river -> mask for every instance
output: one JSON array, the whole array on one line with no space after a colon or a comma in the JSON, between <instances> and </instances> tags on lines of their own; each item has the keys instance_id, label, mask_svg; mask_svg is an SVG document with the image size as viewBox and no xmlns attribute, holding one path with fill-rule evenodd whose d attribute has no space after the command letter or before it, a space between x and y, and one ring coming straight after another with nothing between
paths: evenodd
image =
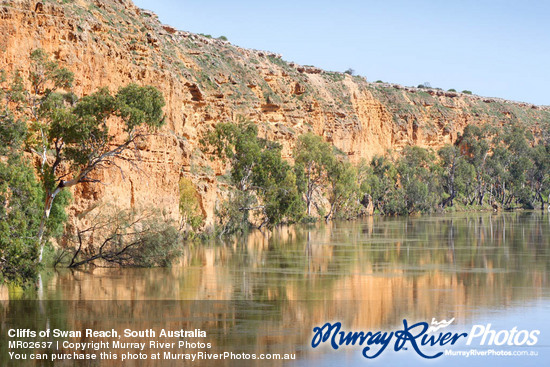
<instances>
[{"instance_id":1,"label":"river","mask_svg":"<svg viewBox=\"0 0 550 367\"><path fill-rule=\"evenodd\" d=\"M158 338L160 330L203 330L207 337L184 339L197 345L170 350L175 353L204 351L240 354L288 354L297 358L285 361L230 360L199 360L192 363L197 366L270 365L308 366L357 365L410 365L487 366L550 365L550 223L550 217L545 212L522 212L471 213L395 218L373 217L348 222L282 227L270 232L254 232L245 238L223 244L189 245L176 266L163 269L112 269L96 268L83 271L47 270L42 273L42 289L36 291L4 290L0 293L1 336L0 341L0 359L8 365L73 365L74 361L59 362L9 359L8 334L9 329L50 330L115 330L121 335L125 329L137 331L154 330L156 337L138 336L121 340L145 344L146 360L121 361L106 358L88 365L181 365L183 361L167 360L160 362L151 360L151 354L164 351L151 346L151 340L180 342L184 338ZM345 331L389 331L403 329L403 319L410 323L454 320L448 331L471 333L473 325L490 326L492 330L540 330L535 345L465 345L465 337L454 345L439 348L421 347L424 353L432 355L440 350L471 351L536 352L537 356L442 356L428 362L410 347L395 352L393 342L376 359L366 360L362 353L364 346L343 346L336 350L324 343L315 349L311 347L314 327L339 321ZM20 354L71 352L71 345L58 349L52 346L40 349L15 349ZM109 339L84 337L68 339L74 343ZM55 342L65 339L51 337L42 340ZM89 344L84 351L99 353ZM370 354L380 348L373 344ZM198 343L211 343L208 348Z\"/></svg>"}]
</instances>

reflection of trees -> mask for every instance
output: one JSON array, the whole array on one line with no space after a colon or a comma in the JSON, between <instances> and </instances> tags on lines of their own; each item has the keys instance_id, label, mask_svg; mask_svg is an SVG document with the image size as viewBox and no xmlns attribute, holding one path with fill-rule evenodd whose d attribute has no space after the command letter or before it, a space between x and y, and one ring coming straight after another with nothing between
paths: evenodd
<instances>
[{"instance_id":1,"label":"reflection of trees","mask_svg":"<svg viewBox=\"0 0 550 367\"><path fill-rule=\"evenodd\" d=\"M36 331L45 330L49 328L67 330L67 314L71 312L65 303L54 303L45 301L31 300L33 301L15 300L8 301L0 299L0 361L4 361L1 365L9 365L4 362L8 360L8 352L12 352L25 354L36 353L50 353L55 352L55 347L34 350L24 349L9 349L9 340L37 340L40 338L8 338L8 329L28 329ZM52 361L41 361L35 365L49 366L53 366ZM19 361L15 361L12 365L20 365ZM40 341L50 341L51 339L45 338Z\"/></svg>"},{"instance_id":2,"label":"reflection of trees","mask_svg":"<svg viewBox=\"0 0 550 367\"><path fill-rule=\"evenodd\" d=\"M360 278L366 281L371 278L399 277L409 282L416 278L437 276L456 280L457 284L472 288L491 287L491 292L501 287L503 292L521 291L515 288L539 288L548 285L550 224L546 216L531 212L461 215L435 217L385 218L374 217L364 221L333 223L299 227L281 227L270 233L253 232L245 240L187 248L179 266L163 269L94 269L87 272L65 272L54 274L47 282L46 299L215 299L264 301L285 300L333 299L338 292L351 291L351 280Z\"/></svg>"},{"instance_id":3,"label":"reflection of trees","mask_svg":"<svg viewBox=\"0 0 550 367\"><path fill-rule=\"evenodd\" d=\"M85 272L58 272L45 281L45 298L56 299L181 300L232 300L224 302L173 303L121 302L115 309L109 301L66 307L67 322L84 327L110 329L114 318L120 330L126 328L198 327L209 331L209 341L228 350L264 352L287 349L286 345L298 346L307 344L313 326L331 320L340 320L351 328L362 329L389 327L400 323L402 318L423 319L455 317L464 322L476 316L475 310L509 306L538 298L548 290L550 219L541 213L519 212L513 213L465 214L435 217L387 218L375 217L360 221L277 228L273 233L254 232L244 240L187 248L179 266L166 269L96 269ZM109 321L104 315L117 311ZM32 315L40 311L31 309L24 312Z\"/></svg>"}]
</instances>

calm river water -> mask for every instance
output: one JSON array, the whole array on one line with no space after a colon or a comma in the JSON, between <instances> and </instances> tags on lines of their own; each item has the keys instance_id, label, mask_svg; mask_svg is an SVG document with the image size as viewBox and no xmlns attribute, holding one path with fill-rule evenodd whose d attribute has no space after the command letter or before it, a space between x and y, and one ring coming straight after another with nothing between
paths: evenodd
<instances>
[{"instance_id":1,"label":"calm river water","mask_svg":"<svg viewBox=\"0 0 550 367\"><path fill-rule=\"evenodd\" d=\"M149 354L160 352L149 347L149 337L130 338L132 342L144 342L148 360L86 362L87 365L191 365L195 366L272 365L305 366L361 365L522 366L550 366L550 215L539 212L513 212L389 218L374 217L358 221L279 228L271 233L254 232L245 239L224 244L196 245L187 248L179 264L167 269L93 269L85 271L45 271L42 275L43 289L35 292L3 289L0 295L0 365L74 365L74 361L59 362L9 359L9 351L24 354L72 352L70 348L9 349L8 340L23 340L6 336L9 329L54 330L154 330L187 330L202 329L208 336L187 341L211 343L210 349L188 348L186 354L198 351L262 354L268 353L295 354L296 360L262 362L247 360L152 361ZM345 331L396 331L404 328L403 323L431 322L433 317L436 321L455 319L451 326L436 332L470 333L475 324L497 331L507 330L502 339L516 326L517 332L539 330L536 345L486 345L480 345L481 336L468 346L464 337L453 346L420 348L431 356L441 350L539 354L535 356L442 356L430 361L419 356L410 346L394 351L395 340L376 359L368 360L362 356L363 346L343 346L336 350L327 345L312 349L313 328L328 322L341 322ZM83 342L102 340L84 336L71 339L50 337L39 340ZM101 353L88 346L87 353ZM372 352L381 347L372 345Z\"/></svg>"}]
</instances>

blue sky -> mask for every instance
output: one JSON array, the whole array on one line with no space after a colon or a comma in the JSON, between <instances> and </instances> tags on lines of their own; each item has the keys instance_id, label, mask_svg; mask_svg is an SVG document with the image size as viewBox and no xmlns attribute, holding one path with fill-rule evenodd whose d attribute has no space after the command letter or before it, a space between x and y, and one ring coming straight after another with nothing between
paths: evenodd
<instances>
[{"instance_id":1,"label":"blue sky","mask_svg":"<svg viewBox=\"0 0 550 367\"><path fill-rule=\"evenodd\" d=\"M333 1L321 0L234 1L206 0L134 0L136 5L156 12L162 22L181 30L227 37L235 45L281 53L284 60L321 67L326 70L341 71L351 68L370 81L380 80L407 85L417 85L424 82L443 89L470 90L479 95L498 97L550 106L550 1L542 0L507 1L485 0L470 1L428 0Z\"/></svg>"}]
</instances>

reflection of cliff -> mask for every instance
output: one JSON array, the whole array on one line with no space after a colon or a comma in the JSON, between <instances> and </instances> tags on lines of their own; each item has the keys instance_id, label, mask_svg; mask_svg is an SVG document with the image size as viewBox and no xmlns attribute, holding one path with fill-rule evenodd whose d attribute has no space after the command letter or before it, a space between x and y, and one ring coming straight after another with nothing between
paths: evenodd
<instances>
[{"instance_id":1,"label":"reflection of cliff","mask_svg":"<svg viewBox=\"0 0 550 367\"><path fill-rule=\"evenodd\" d=\"M187 249L180 265L169 269L95 269L88 272L59 272L45 278L44 298L78 301L38 305L34 303L23 311L21 302L2 303L0 310L5 327L14 322L36 323L40 327L48 321L52 327L111 329L207 329L213 350L258 353L302 353L294 348L308 344L312 327L328 321L339 320L349 329L386 329L398 326L403 318L414 320L448 319L455 317L460 324L473 321L485 310L513 307L548 296L550 268L548 262L550 235L550 219L538 213L504 213L410 218L369 218L363 222L335 223L313 227L282 227L270 234L254 232L245 240L223 245L200 246ZM21 311L29 315L28 319L20 320Z\"/></svg>"},{"instance_id":2,"label":"reflection of cliff","mask_svg":"<svg viewBox=\"0 0 550 367\"><path fill-rule=\"evenodd\" d=\"M196 185L201 198L201 208L211 221L217 196L216 176L223 173L224 165L220 161L211 162L202 154L198 142L203 132L217 122L233 120L240 115L257 122L261 136L282 143L284 156L289 156L297 136L308 131L318 134L346 153L353 162L412 144L435 148L454 141L467 124L524 122L535 131L541 131L550 114L547 108L437 90L422 90L378 83L367 83L365 79L286 62L278 55L268 52L243 49L229 43L174 29L160 23L154 13L139 9L129 1L50 1L8 0L0 5L0 69L9 72L19 69L26 78L29 67L29 53L39 46L75 73L75 93L81 97L107 85L112 91L131 82L154 85L162 91L167 102L165 128L157 135L139 144L140 170L135 170L126 162L120 162L127 179L122 178L118 169L103 171L100 176L108 185L84 185L76 188L73 209L78 215L94 207L98 200L123 207L160 208L175 219L178 215L178 183L182 175L191 178Z\"/></svg>"},{"instance_id":3,"label":"reflection of cliff","mask_svg":"<svg viewBox=\"0 0 550 367\"><path fill-rule=\"evenodd\" d=\"M48 282L49 298L74 299L210 299L268 301L297 300L372 300L385 305L384 309L396 309L391 300L410 300L412 304L403 306L409 310L420 301L433 297L431 304L465 304L471 300L490 307L492 297L479 297L482 293L493 294L496 302L505 303L522 295L533 294L548 286L548 234L550 225L547 218L538 214L507 213L497 215L403 218L369 218L365 221L338 223L313 227L281 227L270 233L253 232L244 241L187 248L178 265L167 269L92 269L88 272L62 272L54 275ZM452 295L430 290L453 289Z\"/></svg>"}]
</instances>

